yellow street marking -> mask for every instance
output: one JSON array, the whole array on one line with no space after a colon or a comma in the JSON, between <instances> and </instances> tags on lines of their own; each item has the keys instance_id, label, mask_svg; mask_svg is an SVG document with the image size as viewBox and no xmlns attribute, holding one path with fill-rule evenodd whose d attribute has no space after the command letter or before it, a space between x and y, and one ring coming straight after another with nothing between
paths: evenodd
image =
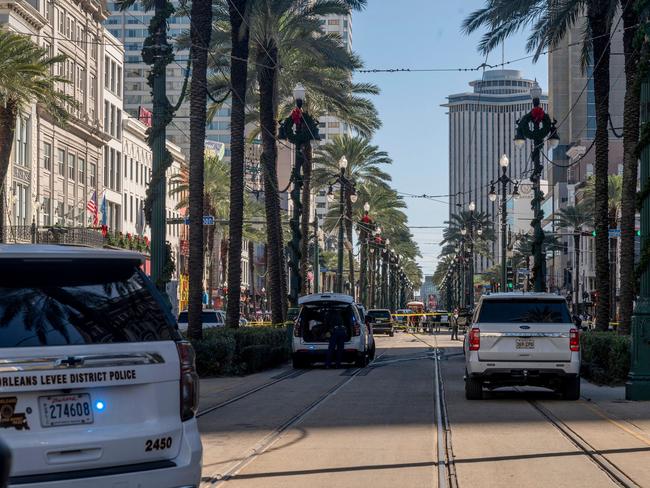
<instances>
[{"instance_id":1,"label":"yellow street marking","mask_svg":"<svg viewBox=\"0 0 650 488\"><path fill-rule=\"evenodd\" d=\"M613 425L624 431L634 437L638 440L649 446L650 446L650 440L644 436L630 429L616 420L611 418L601 411L600 407L597 408L587 402L581 401L580 403L593 412L597 415L606 420Z\"/></svg>"}]
</instances>

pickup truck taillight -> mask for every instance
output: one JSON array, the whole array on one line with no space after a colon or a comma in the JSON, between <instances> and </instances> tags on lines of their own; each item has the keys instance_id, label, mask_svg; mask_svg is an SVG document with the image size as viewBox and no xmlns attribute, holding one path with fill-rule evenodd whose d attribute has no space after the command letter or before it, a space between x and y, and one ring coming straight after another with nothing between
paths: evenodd
<instances>
[{"instance_id":1,"label":"pickup truck taillight","mask_svg":"<svg viewBox=\"0 0 650 488\"><path fill-rule=\"evenodd\" d=\"M469 344L469 350L472 351L478 351L480 348L480 329L478 328L472 328L470 331L468 340Z\"/></svg>"},{"instance_id":2,"label":"pickup truck taillight","mask_svg":"<svg viewBox=\"0 0 650 488\"><path fill-rule=\"evenodd\" d=\"M195 353L190 343L186 341L177 342L177 347L180 363L180 415L182 421L189 420L195 416L199 403L199 377L196 371L195 362Z\"/></svg>"},{"instance_id":3,"label":"pickup truck taillight","mask_svg":"<svg viewBox=\"0 0 650 488\"><path fill-rule=\"evenodd\" d=\"M579 352L580 350L580 342L579 331L576 329L571 329L570 332L570 342L569 340L570 350L573 352Z\"/></svg>"}]
</instances>

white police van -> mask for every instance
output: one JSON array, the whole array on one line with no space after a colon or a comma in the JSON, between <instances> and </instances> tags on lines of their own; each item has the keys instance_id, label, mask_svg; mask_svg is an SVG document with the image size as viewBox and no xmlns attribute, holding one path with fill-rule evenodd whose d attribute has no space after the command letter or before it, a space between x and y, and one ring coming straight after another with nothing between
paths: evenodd
<instances>
[{"instance_id":1,"label":"white police van","mask_svg":"<svg viewBox=\"0 0 650 488\"><path fill-rule=\"evenodd\" d=\"M200 482L202 450L195 414L198 404L198 377L195 371L193 350L187 342L182 341L168 307L141 269L143 257L135 252L66 246L0 245L0 434L14 454L9 486L25 488L181 488L198 487Z\"/></svg>"}]
</instances>

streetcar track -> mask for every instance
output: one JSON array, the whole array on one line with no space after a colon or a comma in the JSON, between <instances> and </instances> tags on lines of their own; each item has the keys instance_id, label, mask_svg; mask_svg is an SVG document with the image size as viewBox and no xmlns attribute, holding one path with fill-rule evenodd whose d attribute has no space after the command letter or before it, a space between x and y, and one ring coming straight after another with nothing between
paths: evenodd
<instances>
[{"instance_id":1,"label":"streetcar track","mask_svg":"<svg viewBox=\"0 0 650 488\"><path fill-rule=\"evenodd\" d=\"M216 486L236 477L237 473L243 469L271 447L280 439L285 432L299 424L302 420L324 403L355 378L360 375L367 367L365 368L356 368L351 375L347 376L343 381L335 385L313 402L308 405L295 415L290 418L266 436L250 449L238 462L227 469L225 473L215 473L211 476L202 478L202 485L212 487ZM386 354L387 350L375 358L376 360ZM276 383L287 378L288 375L276 380ZM257 391L259 391L264 388L258 388Z\"/></svg>"},{"instance_id":2,"label":"streetcar track","mask_svg":"<svg viewBox=\"0 0 650 488\"><path fill-rule=\"evenodd\" d=\"M195 416L198 418L217 410L232 404L269 387L285 380L297 377L308 372L306 371L298 371L289 369L288 371L277 376L270 381L239 394L229 399L199 411Z\"/></svg>"},{"instance_id":3,"label":"streetcar track","mask_svg":"<svg viewBox=\"0 0 650 488\"><path fill-rule=\"evenodd\" d=\"M445 395L444 382L440 367L440 361L444 356L443 351L439 348L436 334L433 336L435 345L431 344L414 334L414 337L426 345L434 352L433 356L434 360L434 375L437 433L438 443L437 447L438 461L437 465L438 473L438 488L458 488L458 482L454 456L453 451L452 432L447 409L447 404Z\"/></svg>"},{"instance_id":4,"label":"streetcar track","mask_svg":"<svg viewBox=\"0 0 650 488\"><path fill-rule=\"evenodd\" d=\"M551 424L572 444L584 454L613 481L619 486L629 488L642 486L634 480L619 467L602 453L601 450L597 449L546 407L536 400L527 399L527 402ZM523 391L517 388L518 391Z\"/></svg>"}]
</instances>

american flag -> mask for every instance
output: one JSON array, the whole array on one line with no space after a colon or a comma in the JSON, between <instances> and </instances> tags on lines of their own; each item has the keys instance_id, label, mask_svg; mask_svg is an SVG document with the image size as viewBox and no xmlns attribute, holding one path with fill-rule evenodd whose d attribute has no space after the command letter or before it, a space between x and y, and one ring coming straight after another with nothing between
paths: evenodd
<instances>
[{"instance_id":1,"label":"american flag","mask_svg":"<svg viewBox=\"0 0 650 488\"><path fill-rule=\"evenodd\" d=\"M93 218L93 224L94 226L98 225L98 216L97 195L95 190L92 195L90 200L87 203L86 209L92 214Z\"/></svg>"}]
</instances>

